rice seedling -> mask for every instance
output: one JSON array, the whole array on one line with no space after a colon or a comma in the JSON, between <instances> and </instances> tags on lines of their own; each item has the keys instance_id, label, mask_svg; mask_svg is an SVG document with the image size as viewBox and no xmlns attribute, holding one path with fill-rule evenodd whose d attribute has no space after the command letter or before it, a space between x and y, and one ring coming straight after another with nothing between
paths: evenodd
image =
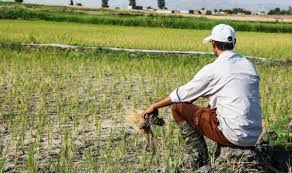
<instances>
[{"instance_id":1,"label":"rice seedling","mask_svg":"<svg viewBox=\"0 0 292 173\"><path fill-rule=\"evenodd\" d=\"M142 109L154 100L168 94L175 88L191 79L196 72L204 65L213 61L214 57L210 56L199 56L151 54L99 51L80 50L68 51L56 49L28 49L15 46L0 48L0 108L0 168L4 171L18 171L41 172L46 170L58 172L152 172L166 166L170 171L175 169L183 155L184 145L168 108L162 109L159 114L167 121L164 128L153 128L156 135L156 142L157 148L155 152L146 152L144 148L145 140L132 132L125 124L124 117L125 113L124 106L131 106ZM261 79L261 97L265 128L273 129L279 132L286 132L292 113L290 104L292 100L291 94L292 83L291 79L292 69L290 65L277 65L261 63L257 63L258 68ZM205 105L206 100L200 100L198 104ZM211 156L213 150L209 150Z\"/></svg>"}]
</instances>

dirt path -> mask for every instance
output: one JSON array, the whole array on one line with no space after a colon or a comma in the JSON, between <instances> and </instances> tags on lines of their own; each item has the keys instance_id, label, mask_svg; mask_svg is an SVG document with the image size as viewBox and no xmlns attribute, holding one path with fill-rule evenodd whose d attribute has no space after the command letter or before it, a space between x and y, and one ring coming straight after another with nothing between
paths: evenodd
<instances>
[{"instance_id":1,"label":"dirt path","mask_svg":"<svg viewBox=\"0 0 292 173\"><path fill-rule=\"evenodd\" d=\"M202 51L179 51L175 50L171 51L167 50L157 50L137 49L125 48L107 47L103 47L85 46L81 46L62 44L57 43L45 44L26 43L22 43L23 46L28 47L52 47L66 49L77 49L81 48L90 49L95 49L106 50L117 51L136 52L146 53L150 53L173 54L178 54L197 55L213 55L213 53L212 52ZM291 65L292 63L292 61L290 60L286 60L274 59L262 57L244 56L252 60L255 60L269 63L276 64L287 65Z\"/></svg>"}]
</instances>

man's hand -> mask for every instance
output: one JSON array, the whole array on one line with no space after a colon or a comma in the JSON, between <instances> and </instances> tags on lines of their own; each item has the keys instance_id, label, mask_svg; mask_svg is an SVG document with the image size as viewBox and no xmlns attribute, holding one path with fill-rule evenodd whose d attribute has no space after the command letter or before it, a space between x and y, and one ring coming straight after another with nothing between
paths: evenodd
<instances>
[{"instance_id":1,"label":"man's hand","mask_svg":"<svg viewBox=\"0 0 292 173\"><path fill-rule=\"evenodd\" d=\"M148 118L147 115L148 114L155 113L153 112L158 112L158 109L163 107L168 106L172 104L173 104L169 96L167 97L166 97L154 103L148 108L143 112L142 111L141 116L145 117L143 118Z\"/></svg>"},{"instance_id":2,"label":"man's hand","mask_svg":"<svg viewBox=\"0 0 292 173\"><path fill-rule=\"evenodd\" d=\"M146 116L149 116L147 115L155 112L158 112L158 110L153 103L152 105L143 112L142 111L141 116L145 117L143 118L149 118Z\"/></svg>"}]
</instances>

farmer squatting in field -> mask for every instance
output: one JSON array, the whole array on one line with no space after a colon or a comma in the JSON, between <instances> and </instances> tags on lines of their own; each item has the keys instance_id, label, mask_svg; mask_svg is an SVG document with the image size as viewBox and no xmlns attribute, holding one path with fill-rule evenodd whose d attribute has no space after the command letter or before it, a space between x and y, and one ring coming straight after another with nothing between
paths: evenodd
<instances>
[{"instance_id":1,"label":"farmer squatting in field","mask_svg":"<svg viewBox=\"0 0 292 173\"><path fill-rule=\"evenodd\" d=\"M150 113L155 112L160 108L171 105L172 113L174 118L187 145L187 155L181 166L178 168L178 172L182 172L206 170L211 171L210 161L208 157L208 152L204 137L205 136L216 142L218 144L224 146L245 148L254 146L262 132L262 113L260 104L259 85L259 76L255 66L252 62L233 51L236 41L235 30L229 25L221 24L214 27L211 36L204 39L204 43L211 42L214 54L216 58L214 62L205 66L195 75L193 79L186 84L176 89L168 96L154 103L141 114L145 117ZM200 97L209 98L209 106L206 108L191 104Z\"/></svg>"}]
</instances>

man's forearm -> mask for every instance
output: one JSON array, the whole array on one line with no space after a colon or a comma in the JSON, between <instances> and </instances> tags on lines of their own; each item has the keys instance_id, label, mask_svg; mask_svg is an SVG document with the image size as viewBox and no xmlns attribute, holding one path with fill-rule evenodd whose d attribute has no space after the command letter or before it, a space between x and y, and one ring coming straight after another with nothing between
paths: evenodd
<instances>
[{"instance_id":1,"label":"man's forearm","mask_svg":"<svg viewBox=\"0 0 292 173\"><path fill-rule=\"evenodd\" d=\"M159 100L152 104L152 106L156 109L157 109L168 106L173 104L173 103L170 97L168 96L164 98L160 100Z\"/></svg>"},{"instance_id":2,"label":"man's forearm","mask_svg":"<svg viewBox=\"0 0 292 173\"><path fill-rule=\"evenodd\" d=\"M157 111L157 109L168 106L172 104L173 104L173 103L170 97L168 97L170 96L166 97L158 101L157 101L154 103L148 108L143 112L140 114L145 118L146 115L147 117L147 114L152 113L156 111Z\"/></svg>"}]
</instances>

